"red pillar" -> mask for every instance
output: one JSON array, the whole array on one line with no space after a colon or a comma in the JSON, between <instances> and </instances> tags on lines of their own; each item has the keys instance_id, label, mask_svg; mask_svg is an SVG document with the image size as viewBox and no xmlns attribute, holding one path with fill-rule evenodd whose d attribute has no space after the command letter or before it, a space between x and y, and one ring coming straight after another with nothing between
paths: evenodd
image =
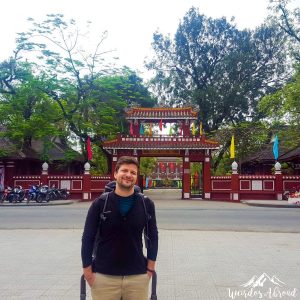
<instances>
[{"instance_id":1,"label":"red pillar","mask_svg":"<svg viewBox=\"0 0 300 300\"><path fill-rule=\"evenodd\" d=\"M190 135L190 124L189 120L185 120L185 121L182 126L183 130L183 136L185 137L189 137Z\"/></svg>"},{"instance_id":2,"label":"red pillar","mask_svg":"<svg viewBox=\"0 0 300 300\"><path fill-rule=\"evenodd\" d=\"M136 119L133 123L133 135L139 136L137 135L139 135L140 127L140 122L137 120Z\"/></svg>"},{"instance_id":3,"label":"red pillar","mask_svg":"<svg viewBox=\"0 0 300 300\"><path fill-rule=\"evenodd\" d=\"M113 150L113 154L111 162L111 180L116 180L114 179L114 175L116 164L118 159L117 150Z\"/></svg>"},{"instance_id":4,"label":"red pillar","mask_svg":"<svg viewBox=\"0 0 300 300\"><path fill-rule=\"evenodd\" d=\"M84 170L85 168L83 176L82 191L83 192L82 199L84 201L90 201L91 199L91 180L90 169L90 165L88 162L84 164Z\"/></svg>"},{"instance_id":5,"label":"red pillar","mask_svg":"<svg viewBox=\"0 0 300 300\"><path fill-rule=\"evenodd\" d=\"M182 179L183 183L182 187L183 191L183 199L189 199L190 197L190 186L191 182L190 175L190 163L188 150L186 150L186 152L183 158L183 170Z\"/></svg>"},{"instance_id":6,"label":"red pillar","mask_svg":"<svg viewBox=\"0 0 300 300\"><path fill-rule=\"evenodd\" d=\"M211 199L211 162L210 151L206 149L205 154L203 170L203 194L204 192L203 198L206 199Z\"/></svg>"},{"instance_id":7,"label":"red pillar","mask_svg":"<svg viewBox=\"0 0 300 300\"><path fill-rule=\"evenodd\" d=\"M234 161L232 164L232 168L231 183L231 187L230 200L233 201L238 201L240 200L239 193L239 176L237 171L238 167L238 164Z\"/></svg>"},{"instance_id":8,"label":"red pillar","mask_svg":"<svg viewBox=\"0 0 300 300\"><path fill-rule=\"evenodd\" d=\"M44 162L42 166L42 173L40 179L41 177L41 185L48 185L48 170L49 166L48 163Z\"/></svg>"},{"instance_id":9,"label":"red pillar","mask_svg":"<svg viewBox=\"0 0 300 300\"><path fill-rule=\"evenodd\" d=\"M283 176L281 170L281 166L279 162L278 161L275 165L275 185L276 199L278 200L282 200L283 192Z\"/></svg>"}]
</instances>

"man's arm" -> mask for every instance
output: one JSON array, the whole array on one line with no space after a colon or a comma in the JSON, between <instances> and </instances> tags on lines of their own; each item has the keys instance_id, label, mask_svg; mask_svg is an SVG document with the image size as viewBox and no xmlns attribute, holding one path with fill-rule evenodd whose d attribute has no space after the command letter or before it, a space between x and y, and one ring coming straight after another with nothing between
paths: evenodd
<instances>
[{"instance_id":1,"label":"man's arm","mask_svg":"<svg viewBox=\"0 0 300 300\"><path fill-rule=\"evenodd\" d=\"M158 232L156 220L155 209L154 203L149 198L149 212L151 216L151 219L149 220L148 227L149 233L148 231L149 241L147 251L147 273L150 277L152 276L152 272L150 271L155 271L155 265L158 249Z\"/></svg>"},{"instance_id":2,"label":"man's arm","mask_svg":"<svg viewBox=\"0 0 300 300\"><path fill-rule=\"evenodd\" d=\"M83 233L82 238L81 257L82 259L83 273L90 286L92 285L95 278L95 275L92 270L92 257L95 239L97 234L100 216L100 199L96 199L92 204L89 209L86 219Z\"/></svg>"}]
</instances>

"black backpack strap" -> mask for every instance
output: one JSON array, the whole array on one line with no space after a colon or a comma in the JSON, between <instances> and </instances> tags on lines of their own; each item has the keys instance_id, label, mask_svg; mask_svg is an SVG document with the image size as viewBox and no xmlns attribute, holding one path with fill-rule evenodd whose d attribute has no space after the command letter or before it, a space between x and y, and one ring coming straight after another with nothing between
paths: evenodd
<instances>
[{"instance_id":1,"label":"black backpack strap","mask_svg":"<svg viewBox=\"0 0 300 300\"><path fill-rule=\"evenodd\" d=\"M99 200L104 200L104 204L102 210L100 214L98 227L97 232L95 239L93 250L92 258L93 260L94 261L96 257L98 246L100 241L102 224L106 219L106 214L111 212L110 211L106 211L106 209L110 192L104 192L99 198Z\"/></svg>"},{"instance_id":2,"label":"black backpack strap","mask_svg":"<svg viewBox=\"0 0 300 300\"><path fill-rule=\"evenodd\" d=\"M144 194L140 193L137 194L142 198L142 199L144 210L146 221L145 229L144 230L144 235L145 247L148 248L150 241L151 243L149 236L149 221L151 220L151 216L148 212L146 205L146 198L147 198Z\"/></svg>"}]
</instances>

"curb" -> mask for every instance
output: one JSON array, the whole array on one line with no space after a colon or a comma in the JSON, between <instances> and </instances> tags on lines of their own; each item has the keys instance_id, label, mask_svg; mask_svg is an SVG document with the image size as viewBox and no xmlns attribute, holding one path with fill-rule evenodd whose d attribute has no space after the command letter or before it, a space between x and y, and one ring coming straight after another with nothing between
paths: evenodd
<instances>
[{"instance_id":1,"label":"curb","mask_svg":"<svg viewBox=\"0 0 300 300\"><path fill-rule=\"evenodd\" d=\"M289 204L285 204L281 205L277 204L272 204L256 203L250 203L246 201L242 201L240 202L249 206L267 207L278 208L300 208L300 206L299 205Z\"/></svg>"},{"instance_id":2,"label":"curb","mask_svg":"<svg viewBox=\"0 0 300 300\"><path fill-rule=\"evenodd\" d=\"M65 205L69 205L77 202L78 201L70 200L53 200L53 201L41 203L34 202L30 203L22 203L24 202L18 203L0 203L0 207L27 207L44 206L54 206Z\"/></svg>"}]
</instances>

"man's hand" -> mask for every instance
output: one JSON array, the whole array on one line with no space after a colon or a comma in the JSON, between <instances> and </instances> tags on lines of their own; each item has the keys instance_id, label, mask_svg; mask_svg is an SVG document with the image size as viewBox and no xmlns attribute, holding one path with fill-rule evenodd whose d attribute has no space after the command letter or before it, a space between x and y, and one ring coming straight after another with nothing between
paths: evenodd
<instances>
[{"instance_id":1,"label":"man's hand","mask_svg":"<svg viewBox=\"0 0 300 300\"><path fill-rule=\"evenodd\" d=\"M92 272L92 268L90 265L89 267L83 268L83 272L84 276L88 283L91 288L92 286L93 285L96 278L96 274Z\"/></svg>"},{"instance_id":2,"label":"man's hand","mask_svg":"<svg viewBox=\"0 0 300 300\"><path fill-rule=\"evenodd\" d=\"M149 260L148 258L147 269L147 274L149 277L150 278L152 277L153 273L155 270L155 261Z\"/></svg>"}]
</instances>

